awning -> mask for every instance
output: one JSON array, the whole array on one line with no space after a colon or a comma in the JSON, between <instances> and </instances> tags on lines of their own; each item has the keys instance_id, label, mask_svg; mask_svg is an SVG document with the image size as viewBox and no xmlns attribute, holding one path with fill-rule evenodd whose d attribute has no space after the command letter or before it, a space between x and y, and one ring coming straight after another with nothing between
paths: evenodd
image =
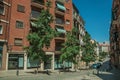
<instances>
[{"instance_id":1,"label":"awning","mask_svg":"<svg viewBox=\"0 0 120 80\"><path fill-rule=\"evenodd\" d=\"M58 9L60 9L64 11L67 9L64 7L65 6L58 3L56 3Z\"/></svg>"},{"instance_id":2,"label":"awning","mask_svg":"<svg viewBox=\"0 0 120 80\"><path fill-rule=\"evenodd\" d=\"M33 22L31 22L32 27L33 26L38 26Z\"/></svg>"},{"instance_id":3,"label":"awning","mask_svg":"<svg viewBox=\"0 0 120 80\"><path fill-rule=\"evenodd\" d=\"M62 33L66 33L66 30L58 28L56 28L58 32Z\"/></svg>"}]
</instances>

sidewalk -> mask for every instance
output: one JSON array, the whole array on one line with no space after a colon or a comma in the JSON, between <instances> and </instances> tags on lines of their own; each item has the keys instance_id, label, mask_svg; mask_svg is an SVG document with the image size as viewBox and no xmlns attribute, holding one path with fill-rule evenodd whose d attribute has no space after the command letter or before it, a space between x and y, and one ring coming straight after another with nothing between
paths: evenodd
<instances>
[{"instance_id":1,"label":"sidewalk","mask_svg":"<svg viewBox=\"0 0 120 80\"><path fill-rule=\"evenodd\" d=\"M18 74L18 76L22 76L28 75L29 76L34 74L30 73L28 73L32 71L27 71L19 70L19 73L16 72L18 71L16 70L10 70L8 71L0 71L0 77L6 77L7 76L8 77L13 76L17 76L17 75Z\"/></svg>"},{"instance_id":2,"label":"sidewalk","mask_svg":"<svg viewBox=\"0 0 120 80\"><path fill-rule=\"evenodd\" d=\"M88 75L88 71L82 70L84 71L70 72L62 72L60 73L56 72L50 73L50 75L45 74L47 73L40 73L36 74L32 73L29 71L21 71L20 69L19 76L16 75L16 71L0 71L0 78L3 78L1 79L0 80L9 80L7 79L12 80L34 80L32 79L37 80L102 80L100 78L95 75L91 74L93 73L91 71Z\"/></svg>"},{"instance_id":3,"label":"sidewalk","mask_svg":"<svg viewBox=\"0 0 120 80\"><path fill-rule=\"evenodd\" d=\"M103 71L98 74L95 72L95 74L93 74L93 70L88 70L90 71L86 70L83 70L75 72L60 72L60 73L56 71L57 72L53 72L49 74L43 73L34 74L33 72L29 71L21 71L20 69L19 76L16 75L16 71L15 70L13 71L0 71L0 80L120 80L120 74L118 70L112 70L111 72L107 72Z\"/></svg>"}]
</instances>

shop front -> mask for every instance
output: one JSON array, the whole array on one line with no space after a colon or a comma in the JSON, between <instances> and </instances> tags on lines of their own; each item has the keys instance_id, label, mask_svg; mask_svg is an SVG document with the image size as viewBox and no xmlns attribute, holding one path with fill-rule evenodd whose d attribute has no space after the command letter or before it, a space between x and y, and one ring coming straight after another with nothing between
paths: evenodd
<instances>
[{"instance_id":1,"label":"shop front","mask_svg":"<svg viewBox=\"0 0 120 80\"><path fill-rule=\"evenodd\" d=\"M9 54L8 59L8 70L20 69L24 69L24 54Z\"/></svg>"}]
</instances>

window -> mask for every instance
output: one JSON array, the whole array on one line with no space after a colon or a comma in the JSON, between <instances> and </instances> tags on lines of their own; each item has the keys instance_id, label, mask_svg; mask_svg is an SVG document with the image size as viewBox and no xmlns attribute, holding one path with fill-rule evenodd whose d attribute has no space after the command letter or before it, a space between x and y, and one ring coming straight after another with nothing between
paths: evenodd
<instances>
[{"instance_id":1,"label":"window","mask_svg":"<svg viewBox=\"0 0 120 80\"><path fill-rule=\"evenodd\" d=\"M2 14L4 14L4 4L2 3L0 3L0 14L4 15Z\"/></svg>"},{"instance_id":2,"label":"window","mask_svg":"<svg viewBox=\"0 0 120 80\"><path fill-rule=\"evenodd\" d=\"M3 28L1 24L0 26L0 34L4 33L3 32Z\"/></svg>"},{"instance_id":3,"label":"window","mask_svg":"<svg viewBox=\"0 0 120 80\"><path fill-rule=\"evenodd\" d=\"M20 38L15 38L14 40L14 44L17 46L21 46L22 44L22 39Z\"/></svg>"},{"instance_id":4,"label":"window","mask_svg":"<svg viewBox=\"0 0 120 80\"><path fill-rule=\"evenodd\" d=\"M23 22L21 21L16 21L16 27L19 28L23 28Z\"/></svg>"},{"instance_id":5,"label":"window","mask_svg":"<svg viewBox=\"0 0 120 80\"><path fill-rule=\"evenodd\" d=\"M20 12L25 12L25 7L21 5L17 5L17 11Z\"/></svg>"}]
</instances>

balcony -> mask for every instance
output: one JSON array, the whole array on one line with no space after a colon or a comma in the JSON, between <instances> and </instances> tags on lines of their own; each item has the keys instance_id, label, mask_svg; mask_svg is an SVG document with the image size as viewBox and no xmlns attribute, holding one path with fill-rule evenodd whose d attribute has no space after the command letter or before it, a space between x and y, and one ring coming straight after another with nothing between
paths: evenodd
<instances>
[{"instance_id":1,"label":"balcony","mask_svg":"<svg viewBox=\"0 0 120 80\"><path fill-rule=\"evenodd\" d=\"M63 26L64 28L65 21L64 20L60 18L56 18L55 23L57 26Z\"/></svg>"},{"instance_id":2,"label":"balcony","mask_svg":"<svg viewBox=\"0 0 120 80\"><path fill-rule=\"evenodd\" d=\"M40 12L35 10L32 10L31 13L31 19L35 19L34 20L38 18L40 16Z\"/></svg>"},{"instance_id":3,"label":"balcony","mask_svg":"<svg viewBox=\"0 0 120 80\"><path fill-rule=\"evenodd\" d=\"M63 29L65 28L61 28L58 26L56 26L56 31L60 34L54 39L65 40L65 36L66 30Z\"/></svg>"},{"instance_id":4,"label":"balcony","mask_svg":"<svg viewBox=\"0 0 120 80\"><path fill-rule=\"evenodd\" d=\"M64 3L66 1L64 0L56 0L57 2Z\"/></svg>"},{"instance_id":5,"label":"balcony","mask_svg":"<svg viewBox=\"0 0 120 80\"><path fill-rule=\"evenodd\" d=\"M115 12L119 10L119 5L117 5L113 8L113 12Z\"/></svg>"},{"instance_id":6,"label":"balcony","mask_svg":"<svg viewBox=\"0 0 120 80\"><path fill-rule=\"evenodd\" d=\"M61 34L63 33L59 34L56 38L55 36L55 39L60 40L65 40L65 34Z\"/></svg>"},{"instance_id":7,"label":"balcony","mask_svg":"<svg viewBox=\"0 0 120 80\"><path fill-rule=\"evenodd\" d=\"M59 10L61 9L56 8L55 11L56 14L64 16L65 15L65 11Z\"/></svg>"},{"instance_id":8,"label":"balcony","mask_svg":"<svg viewBox=\"0 0 120 80\"><path fill-rule=\"evenodd\" d=\"M2 1L4 0L0 0L0 3L4 2Z\"/></svg>"},{"instance_id":9,"label":"balcony","mask_svg":"<svg viewBox=\"0 0 120 80\"><path fill-rule=\"evenodd\" d=\"M43 9L44 7L44 0L32 0L31 5L36 7L39 8Z\"/></svg>"},{"instance_id":10,"label":"balcony","mask_svg":"<svg viewBox=\"0 0 120 80\"><path fill-rule=\"evenodd\" d=\"M65 6L63 4L57 3L56 2L56 6L55 13L60 15L64 15L66 10Z\"/></svg>"},{"instance_id":11,"label":"balcony","mask_svg":"<svg viewBox=\"0 0 120 80\"><path fill-rule=\"evenodd\" d=\"M59 47L55 47L55 51L60 51L62 48L62 46L57 46Z\"/></svg>"},{"instance_id":12,"label":"balcony","mask_svg":"<svg viewBox=\"0 0 120 80\"><path fill-rule=\"evenodd\" d=\"M66 32L66 30L63 30L65 29L59 26L56 26L56 30L60 33L65 34Z\"/></svg>"},{"instance_id":13,"label":"balcony","mask_svg":"<svg viewBox=\"0 0 120 80\"><path fill-rule=\"evenodd\" d=\"M0 3L0 15L4 15L5 7L4 8L4 3Z\"/></svg>"},{"instance_id":14,"label":"balcony","mask_svg":"<svg viewBox=\"0 0 120 80\"><path fill-rule=\"evenodd\" d=\"M62 45L64 42L64 40L57 40L56 38L55 43L55 51L60 51L63 47L63 45Z\"/></svg>"}]
</instances>

